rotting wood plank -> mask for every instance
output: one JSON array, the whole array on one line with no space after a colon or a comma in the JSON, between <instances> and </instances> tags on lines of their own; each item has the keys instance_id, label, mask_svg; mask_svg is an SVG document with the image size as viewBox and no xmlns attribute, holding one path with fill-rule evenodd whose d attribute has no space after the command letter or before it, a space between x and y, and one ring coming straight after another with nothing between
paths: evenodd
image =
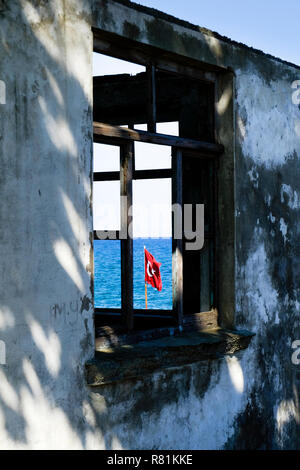
<instances>
[{"instance_id":1,"label":"rotting wood plank","mask_svg":"<svg viewBox=\"0 0 300 470\"><path fill-rule=\"evenodd\" d=\"M209 157L214 157L223 153L224 149L222 145L214 143L205 142L168 135L162 134L155 134L139 130L134 130L106 124L98 122L94 122L93 129L95 140L99 137L113 138L117 141L136 141L181 148L205 153Z\"/></svg>"}]
</instances>

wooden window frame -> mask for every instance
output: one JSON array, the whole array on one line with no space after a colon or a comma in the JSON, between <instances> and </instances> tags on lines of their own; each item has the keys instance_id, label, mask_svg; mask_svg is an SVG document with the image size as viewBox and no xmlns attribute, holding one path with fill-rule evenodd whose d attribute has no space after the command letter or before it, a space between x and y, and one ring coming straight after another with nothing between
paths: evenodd
<instances>
[{"instance_id":1,"label":"wooden window frame","mask_svg":"<svg viewBox=\"0 0 300 470\"><path fill-rule=\"evenodd\" d=\"M124 226L128 227L132 220L128 210L132 203L132 180L145 179L171 178L172 184L172 204L176 203L182 206L182 155L192 155L196 158L214 159L224 151L222 145L210 143L168 135L149 132L109 125L102 123L94 122L93 127L94 142L115 145L120 147L120 172L94 172L94 181L120 181L120 196L127 196L127 205L121 208L121 231ZM134 327L134 316L139 315L145 315L155 317L161 316L172 318L178 328L183 328L183 240L174 238L172 232L172 310L149 310L133 309L133 241L131 236L121 240L121 309L95 308L95 313L117 314L121 316L126 327L130 332ZM134 155L134 142L144 142L172 147L172 169L135 170ZM94 231L94 239L97 239L97 231ZM117 232L117 239L120 239L120 232Z\"/></svg>"},{"instance_id":2,"label":"wooden window frame","mask_svg":"<svg viewBox=\"0 0 300 470\"><path fill-rule=\"evenodd\" d=\"M150 170L136 170L132 168L132 179L161 178L172 178L172 202L182 200L182 159L188 156L215 161L214 168L220 170L221 178L231 163L232 145L230 134L225 138L227 150L220 144L160 134L156 133L156 71L163 71L213 84L215 89L215 114L214 131L215 141L224 141L224 132L232 132L232 122L231 115L232 103L229 103L228 112L220 116L217 107L225 86L232 85L232 73L217 67L211 67L196 60L184 58L177 54L159 51L154 47L125 39L98 29L93 29L94 39L94 51L102 54L136 63L145 66L148 79L147 91L148 95L147 108L147 131L136 130L129 124L129 129L98 122L93 123L94 142L116 145L132 145L136 141L168 146L172 147L172 169ZM182 240L174 240L172 235L172 279L173 309L168 311L152 310L147 311L147 316L160 317L162 312L165 319L175 319L179 328L186 323L197 325L210 323L211 319L213 324L217 325L218 310L183 316L182 290L183 286L182 253ZM144 317L145 310L133 309L131 297L127 295L128 303L124 300L128 313L121 309L104 309L96 308L95 313L118 315L123 314L123 319L130 331L133 327L133 318ZM216 277L217 303L219 303L219 295L227 310L234 305L232 294L234 282L231 287L221 285L221 294L219 290L219 271ZM120 172L94 173L94 181L109 181L120 180L122 168ZM217 253L221 260L221 269L228 265L228 261L223 252L223 246L227 246L228 234L222 232L223 240L217 249ZM121 240L121 251L129 252L133 247ZM226 162L219 167L219 156L224 153L226 157ZM225 326L231 325L232 321L228 321L225 314ZM220 188L216 186L216 198L218 199ZM229 199L231 206L233 202L228 197L226 192L225 200ZM218 214L216 222L219 228L220 222ZM231 211L228 217L231 223ZM233 280L232 271L229 278ZM127 261L131 258L129 254Z\"/></svg>"},{"instance_id":3,"label":"wooden window frame","mask_svg":"<svg viewBox=\"0 0 300 470\"><path fill-rule=\"evenodd\" d=\"M215 253L218 261L216 267L216 310L210 312L191 315L184 315L184 323L191 323L198 329L216 327L210 325L215 325L230 329L235 328L236 284L235 272L236 260L235 256L236 250L235 223L235 178L236 156L235 117L235 99L236 95L235 74L233 69L211 64L201 58L201 53L197 59L190 55L182 54L180 49L172 51L164 49L105 30L97 24L92 28L93 36L93 51L101 54L145 66L149 76L151 66L157 70L186 77L214 85L214 98L213 137L211 141L223 143L222 158L215 158L214 169L214 176L215 198L217 202L215 217L216 238ZM148 126L150 122L149 113L152 108L148 102ZM150 90L153 94L150 84L148 84L148 101ZM211 155L203 156L210 159Z\"/></svg>"}]
</instances>

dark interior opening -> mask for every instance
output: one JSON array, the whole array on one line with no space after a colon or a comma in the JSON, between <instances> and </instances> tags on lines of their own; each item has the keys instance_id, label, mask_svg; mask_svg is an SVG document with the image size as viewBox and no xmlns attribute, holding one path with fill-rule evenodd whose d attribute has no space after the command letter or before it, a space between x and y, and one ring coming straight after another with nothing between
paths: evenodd
<instances>
[{"instance_id":1,"label":"dark interior opening","mask_svg":"<svg viewBox=\"0 0 300 470\"><path fill-rule=\"evenodd\" d=\"M206 82L161 71L156 71L156 108L157 122L166 122L179 121L179 136L187 138L191 138L214 143L214 86ZM147 122L147 74L143 72L133 76L126 74L94 77L94 121L103 122L114 125L142 124Z\"/></svg>"}]
</instances>

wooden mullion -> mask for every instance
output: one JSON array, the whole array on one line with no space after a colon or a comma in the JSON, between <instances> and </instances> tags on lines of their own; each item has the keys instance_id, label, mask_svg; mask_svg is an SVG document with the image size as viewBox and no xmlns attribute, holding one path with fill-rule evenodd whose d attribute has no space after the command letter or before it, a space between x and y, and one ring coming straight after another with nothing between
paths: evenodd
<instances>
[{"instance_id":1,"label":"wooden mullion","mask_svg":"<svg viewBox=\"0 0 300 470\"><path fill-rule=\"evenodd\" d=\"M131 142L121 146L120 151L120 185L121 207L121 292L122 316L128 330L132 330L134 322L133 319L133 240L128 234L128 228L132 221L132 215L129 215L129 209L132 205L132 186L133 166L134 144L135 143Z\"/></svg>"},{"instance_id":2,"label":"wooden mullion","mask_svg":"<svg viewBox=\"0 0 300 470\"><path fill-rule=\"evenodd\" d=\"M172 282L173 304L173 313L177 320L178 326L182 328L183 322L183 239L174 239L174 220L173 222L172 251ZM172 179L172 204L179 204L182 209L182 152L177 148L172 147L172 170L173 174Z\"/></svg>"},{"instance_id":3,"label":"wooden mullion","mask_svg":"<svg viewBox=\"0 0 300 470\"><path fill-rule=\"evenodd\" d=\"M219 306L219 263L216 262L217 254L219 249L218 230L218 222L219 218L218 213L218 163L216 160L213 164L213 200L214 228L213 249L214 261L213 266L214 288L214 305L217 309Z\"/></svg>"},{"instance_id":4,"label":"wooden mullion","mask_svg":"<svg viewBox=\"0 0 300 470\"><path fill-rule=\"evenodd\" d=\"M148 111L148 115L147 130L152 133L156 133L156 78L155 67L152 65L147 65L147 75L148 97L147 103Z\"/></svg>"}]
</instances>

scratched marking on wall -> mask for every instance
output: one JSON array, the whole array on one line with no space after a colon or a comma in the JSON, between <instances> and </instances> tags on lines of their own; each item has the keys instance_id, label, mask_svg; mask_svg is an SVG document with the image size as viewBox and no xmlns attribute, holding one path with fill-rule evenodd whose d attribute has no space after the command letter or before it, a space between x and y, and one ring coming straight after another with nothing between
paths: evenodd
<instances>
[{"instance_id":1,"label":"scratched marking on wall","mask_svg":"<svg viewBox=\"0 0 300 470\"><path fill-rule=\"evenodd\" d=\"M2 80L0 80L0 104L6 104L6 86L4 81Z\"/></svg>"},{"instance_id":2,"label":"scratched marking on wall","mask_svg":"<svg viewBox=\"0 0 300 470\"><path fill-rule=\"evenodd\" d=\"M6 365L6 345L4 341L2 340L0 340L0 365Z\"/></svg>"},{"instance_id":3,"label":"scratched marking on wall","mask_svg":"<svg viewBox=\"0 0 300 470\"><path fill-rule=\"evenodd\" d=\"M77 300L73 300L69 302L64 302L50 305L50 314L53 320L58 321L61 319L65 323L69 325L74 326L78 322L80 317L82 317L81 307L83 299L81 298Z\"/></svg>"}]
</instances>

